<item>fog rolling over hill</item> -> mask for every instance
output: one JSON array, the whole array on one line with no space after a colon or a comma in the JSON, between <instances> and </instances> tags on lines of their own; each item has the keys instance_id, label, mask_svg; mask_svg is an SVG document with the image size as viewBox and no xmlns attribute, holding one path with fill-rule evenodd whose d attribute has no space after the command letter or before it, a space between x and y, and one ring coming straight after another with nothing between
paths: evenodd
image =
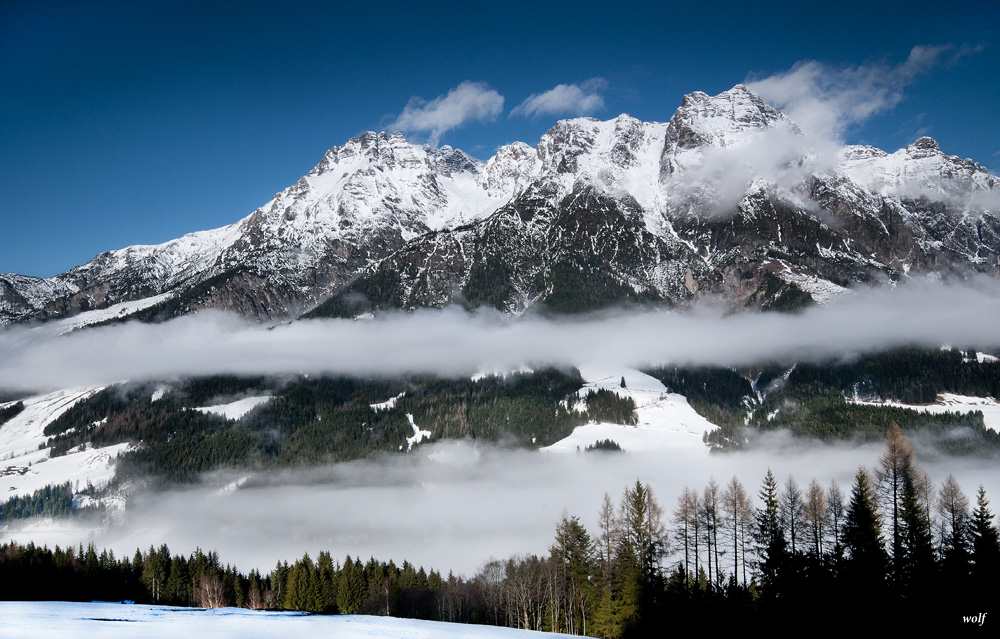
<instances>
[{"instance_id":1,"label":"fog rolling over hill","mask_svg":"<svg viewBox=\"0 0 1000 639\"><path fill-rule=\"evenodd\" d=\"M741 84L717 96L689 93L666 123L643 122L625 115L603 122L588 118L559 121L534 147L520 142L503 147L484 163L452 148L412 145L401 135L369 132L331 149L311 172L245 218L221 229L195 232L162 245L130 247L102 254L80 267L47 279L0 275L0 322L6 324L80 316L71 326L125 319L161 320L213 307L267 323L301 316L354 316L376 310L463 305L519 314L535 307L562 314L635 304L688 307L709 301L729 309L790 309L828 301L859 282L904 281L913 274L997 274L1000 245L998 179L977 163L945 154L930 137L891 153L870 147L840 145L802 128Z\"/></svg>"}]
</instances>

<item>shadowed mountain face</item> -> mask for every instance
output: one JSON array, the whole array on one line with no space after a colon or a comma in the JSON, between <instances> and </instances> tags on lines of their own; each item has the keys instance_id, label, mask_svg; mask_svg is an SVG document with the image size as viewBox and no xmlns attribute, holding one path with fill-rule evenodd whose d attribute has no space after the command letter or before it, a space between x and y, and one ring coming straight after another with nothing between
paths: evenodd
<instances>
[{"instance_id":1,"label":"shadowed mountain face","mask_svg":"<svg viewBox=\"0 0 1000 639\"><path fill-rule=\"evenodd\" d=\"M945 155L929 137L891 154L871 147L845 147L833 152L815 146L792 121L740 85L719 95L689 94L667 123L645 123L623 115L605 122L584 118L560 121L533 148L520 142L505 147L484 163L448 147L437 149L409 144L400 134L367 133L329 151L314 170L244 219L225 228L193 233L161 245L132 247L100 254L86 264L49 279L0 274L0 325L84 314L78 324L130 317L156 321L205 308L228 309L263 323L309 314L347 316L383 309L459 304L519 313L536 304L556 313L585 311L612 305L647 303L682 306L705 299L737 309L787 309L831 299L852 283L904 278L913 273L997 273L1000 268L1000 182L976 162Z\"/></svg>"}]
</instances>

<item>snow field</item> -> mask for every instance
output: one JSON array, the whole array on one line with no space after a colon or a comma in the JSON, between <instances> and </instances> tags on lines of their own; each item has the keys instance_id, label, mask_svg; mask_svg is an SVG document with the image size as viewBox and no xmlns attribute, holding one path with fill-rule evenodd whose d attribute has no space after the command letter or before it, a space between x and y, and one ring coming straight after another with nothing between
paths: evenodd
<instances>
[{"instance_id":1,"label":"snow field","mask_svg":"<svg viewBox=\"0 0 1000 639\"><path fill-rule=\"evenodd\" d=\"M0 602L0 638L35 639L64 639L68 637L151 639L182 637L239 637L243 639L286 637L305 639L312 637L335 637L339 639L368 639L382 637L397 639L526 639L558 636L553 634L487 626L356 615L323 616L292 612L257 611L233 608L211 609L184 608L99 602L86 603L64 602Z\"/></svg>"},{"instance_id":2,"label":"snow field","mask_svg":"<svg viewBox=\"0 0 1000 639\"><path fill-rule=\"evenodd\" d=\"M599 440L612 439L627 451L689 450L693 453L708 455L708 450L702 440L703 434L718 427L694 411L684 396L672 393L658 380L633 369L602 369L594 367L581 367L580 371L586 382L577 394L583 400L590 390L604 389L616 392L619 396L632 398L636 405L637 424L633 426L605 423L592 423L577 427L571 435L541 450L560 452L583 450ZM625 389L620 387L623 376L626 383Z\"/></svg>"}]
</instances>

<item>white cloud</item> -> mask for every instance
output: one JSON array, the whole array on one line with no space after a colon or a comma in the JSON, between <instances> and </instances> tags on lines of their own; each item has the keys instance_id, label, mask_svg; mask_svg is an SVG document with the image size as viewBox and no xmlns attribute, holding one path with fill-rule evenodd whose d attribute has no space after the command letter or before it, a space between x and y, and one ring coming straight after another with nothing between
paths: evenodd
<instances>
[{"instance_id":1,"label":"white cloud","mask_svg":"<svg viewBox=\"0 0 1000 639\"><path fill-rule=\"evenodd\" d=\"M462 376L481 370L512 370L525 363L569 366L594 365L636 367L667 362L736 365L778 360L810 360L913 343L934 347L947 344L985 348L1000 346L1000 327L981 318L1000 317L1000 284L988 277L957 286L919 280L893 288L861 289L830 304L795 314L747 314L732 316L657 312L615 313L570 320L549 320L537 317L512 318L493 312L468 313L455 308L394 314L371 321L335 320L302 321L267 329L221 313L205 313L155 325L134 323L89 329L63 336L46 336L42 330L14 327L0 331L0 388L64 388L123 380L164 379L186 375L327 373L353 375L391 375L422 372Z\"/></svg>"},{"instance_id":2,"label":"white cloud","mask_svg":"<svg viewBox=\"0 0 1000 639\"><path fill-rule=\"evenodd\" d=\"M411 98L403 111L389 127L406 132L429 132L431 145L436 145L442 135L448 131L474 121L493 121L503 110L504 97L486 83L466 81L430 102L418 97Z\"/></svg>"},{"instance_id":3,"label":"white cloud","mask_svg":"<svg viewBox=\"0 0 1000 639\"><path fill-rule=\"evenodd\" d=\"M546 92L533 94L511 111L511 116L533 117L539 115L589 115L603 108L604 100L600 92L607 88L608 82L602 78L592 78L578 85L574 84L560 84Z\"/></svg>"},{"instance_id":4,"label":"white cloud","mask_svg":"<svg viewBox=\"0 0 1000 639\"><path fill-rule=\"evenodd\" d=\"M5 539L65 546L88 540L122 555L165 542L173 553L189 554L197 547L219 551L222 561L235 563L242 570L271 570L277 562L329 550L339 561L348 553L353 557L391 559L471 576L479 565L491 556L502 558L518 553L546 554L554 535L556 522L564 509L579 517L592 533L597 533L597 516L605 491L617 502L623 491L638 479L649 485L668 518L685 486L700 491L712 477L724 484L735 474L754 497L768 468L782 481L791 474L804 487L813 477L826 487L833 479L847 495L859 463L872 469L882 451L882 445L822 444L788 440L780 433L762 439L752 451L721 455L684 448L605 455L506 450L480 442L448 440L421 446L410 453L309 469L221 473L205 477L203 483L169 491L139 491L113 525L88 528L85 521L12 522L2 529ZM1000 489L1000 468L989 459L939 456L922 463L936 484L953 473L969 496L982 483L993 499ZM221 490L227 483L251 475L237 490Z\"/></svg>"},{"instance_id":5,"label":"white cloud","mask_svg":"<svg viewBox=\"0 0 1000 639\"><path fill-rule=\"evenodd\" d=\"M744 84L768 103L781 109L808 134L840 141L846 129L896 105L903 99L903 89L919 75L935 67L952 63L976 50L967 48L956 49L949 45L939 46L914 46L905 62L895 65L879 62L850 67L837 68L815 61L803 61L795 64L790 70L761 79L750 79Z\"/></svg>"}]
</instances>

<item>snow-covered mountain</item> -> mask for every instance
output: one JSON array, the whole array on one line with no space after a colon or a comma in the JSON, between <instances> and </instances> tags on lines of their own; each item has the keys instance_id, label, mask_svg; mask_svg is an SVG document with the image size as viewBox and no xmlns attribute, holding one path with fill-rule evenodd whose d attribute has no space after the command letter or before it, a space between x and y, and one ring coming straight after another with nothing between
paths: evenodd
<instances>
[{"instance_id":1,"label":"snow-covered mountain","mask_svg":"<svg viewBox=\"0 0 1000 639\"><path fill-rule=\"evenodd\" d=\"M456 302L518 312L540 302L555 311L583 310L623 302L660 302L678 306L706 296L738 308L790 307L831 298L851 283L903 277L913 272L978 271L996 274L1000 266L1000 180L978 164L943 154L930 137L892 154L870 147L846 147L833 154L741 84L719 95L689 94L667 123L645 123L625 115L603 122L589 118L560 121L533 147L520 142L502 147L485 163L447 146L437 149L411 144L400 134L367 133L329 151L314 170L247 217L228 227L194 233L157 246L136 246L101 254L80 267L48 279L0 274L0 323L67 317L90 311L88 322L124 317L159 319L214 306L264 321L294 317L313 308L314 315L347 315L379 308L435 306Z\"/></svg>"}]
</instances>

